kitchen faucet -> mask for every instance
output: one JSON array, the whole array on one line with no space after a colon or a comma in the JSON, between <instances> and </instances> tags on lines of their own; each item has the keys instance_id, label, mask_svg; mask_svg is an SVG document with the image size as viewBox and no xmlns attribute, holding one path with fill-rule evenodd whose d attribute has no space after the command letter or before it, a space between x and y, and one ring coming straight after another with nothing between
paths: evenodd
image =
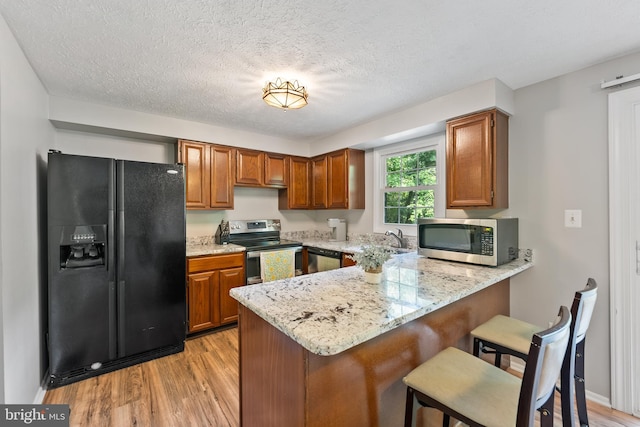
<instances>
[{"instance_id":1,"label":"kitchen faucet","mask_svg":"<svg viewBox=\"0 0 640 427\"><path fill-rule=\"evenodd\" d=\"M393 236L398 242L398 247L401 248L406 248L407 246L407 242L403 237L403 233L401 229L398 229L397 234L392 231L389 230L385 232L385 235L389 236Z\"/></svg>"}]
</instances>

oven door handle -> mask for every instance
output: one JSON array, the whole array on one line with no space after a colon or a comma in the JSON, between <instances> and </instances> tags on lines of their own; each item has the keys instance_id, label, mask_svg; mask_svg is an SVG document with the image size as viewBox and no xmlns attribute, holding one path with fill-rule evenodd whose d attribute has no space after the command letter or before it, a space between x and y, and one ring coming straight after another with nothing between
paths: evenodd
<instances>
[{"instance_id":1,"label":"oven door handle","mask_svg":"<svg viewBox=\"0 0 640 427\"><path fill-rule=\"evenodd\" d=\"M279 248L261 251L250 251L246 253L246 257L249 259L255 258L259 258L261 252L265 252L279 250L284 250L293 249L295 253L298 253L302 251L302 247L300 245L299 247Z\"/></svg>"}]
</instances>

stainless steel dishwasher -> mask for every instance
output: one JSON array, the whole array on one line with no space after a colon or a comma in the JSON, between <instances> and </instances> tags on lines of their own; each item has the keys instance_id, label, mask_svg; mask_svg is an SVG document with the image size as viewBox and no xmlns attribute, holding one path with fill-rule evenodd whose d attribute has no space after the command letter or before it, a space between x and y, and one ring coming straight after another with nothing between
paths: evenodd
<instances>
[{"instance_id":1,"label":"stainless steel dishwasher","mask_svg":"<svg viewBox=\"0 0 640 427\"><path fill-rule=\"evenodd\" d=\"M342 253L339 251L315 247L308 247L308 273L313 273L342 268Z\"/></svg>"}]
</instances>

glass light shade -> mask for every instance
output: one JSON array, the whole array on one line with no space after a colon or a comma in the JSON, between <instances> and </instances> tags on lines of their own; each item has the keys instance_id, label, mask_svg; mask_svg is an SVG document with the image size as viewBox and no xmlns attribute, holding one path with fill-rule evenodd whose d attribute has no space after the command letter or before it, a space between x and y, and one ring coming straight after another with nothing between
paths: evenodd
<instances>
[{"instance_id":1,"label":"glass light shade","mask_svg":"<svg viewBox=\"0 0 640 427\"><path fill-rule=\"evenodd\" d=\"M274 82L268 82L263 89L263 99L267 104L280 109L298 109L307 105L308 94L304 86L300 86L296 79L293 83L288 81L282 82L279 77L274 84Z\"/></svg>"}]
</instances>

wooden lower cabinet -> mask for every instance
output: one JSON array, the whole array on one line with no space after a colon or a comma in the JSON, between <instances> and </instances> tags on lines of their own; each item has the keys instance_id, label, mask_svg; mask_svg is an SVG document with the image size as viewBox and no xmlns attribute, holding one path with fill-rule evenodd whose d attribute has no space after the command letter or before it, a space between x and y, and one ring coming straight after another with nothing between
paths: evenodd
<instances>
[{"instance_id":1,"label":"wooden lower cabinet","mask_svg":"<svg viewBox=\"0 0 640 427\"><path fill-rule=\"evenodd\" d=\"M225 324L238 321L238 303L236 300L229 296L229 292L233 287L243 286L245 281L244 274L244 267L239 267L230 269L220 270L219 273L220 305L220 323Z\"/></svg>"},{"instance_id":2,"label":"wooden lower cabinet","mask_svg":"<svg viewBox=\"0 0 640 427\"><path fill-rule=\"evenodd\" d=\"M245 285L244 264L244 253L216 255L191 258L187 259L188 272L187 281L188 327L188 333L195 333L237 321L238 315L238 305L236 300L229 296L229 289Z\"/></svg>"},{"instance_id":3,"label":"wooden lower cabinet","mask_svg":"<svg viewBox=\"0 0 640 427\"><path fill-rule=\"evenodd\" d=\"M406 391L402 378L420 364L450 345L471 352L472 346L471 330L497 314L509 315L509 278L495 284L333 356L321 356L312 353L241 304L239 322L241 426L282 427L395 427L403 425ZM424 419L431 409L420 409L415 424L422 427L435 425Z\"/></svg>"},{"instance_id":4,"label":"wooden lower cabinet","mask_svg":"<svg viewBox=\"0 0 640 427\"><path fill-rule=\"evenodd\" d=\"M353 266L357 264L353 259L348 256L353 254L343 253L342 254L342 260L341 267L346 267Z\"/></svg>"},{"instance_id":5,"label":"wooden lower cabinet","mask_svg":"<svg viewBox=\"0 0 640 427\"><path fill-rule=\"evenodd\" d=\"M215 327L220 325L220 317L219 310L216 309L216 301L219 301L218 271L211 271L202 273L189 274L187 287L188 291L188 332L191 333Z\"/></svg>"}]
</instances>

